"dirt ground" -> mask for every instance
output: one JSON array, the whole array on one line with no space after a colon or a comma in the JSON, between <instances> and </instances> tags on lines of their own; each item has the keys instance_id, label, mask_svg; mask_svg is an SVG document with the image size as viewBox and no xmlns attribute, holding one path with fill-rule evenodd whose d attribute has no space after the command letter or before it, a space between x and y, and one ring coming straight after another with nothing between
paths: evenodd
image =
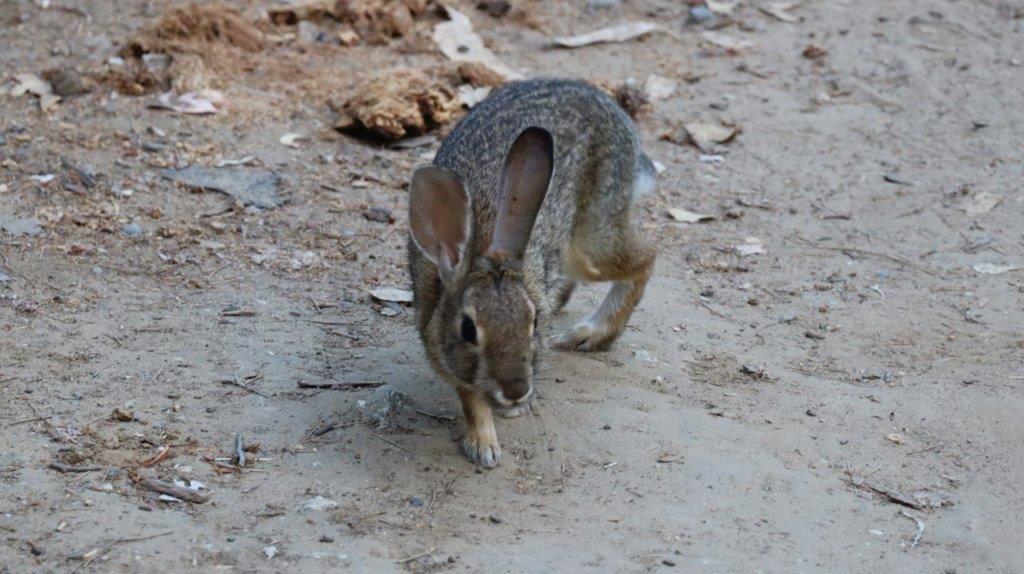
<instances>
[{"instance_id":1,"label":"dirt ground","mask_svg":"<svg viewBox=\"0 0 1024 574\"><path fill-rule=\"evenodd\" d=\"M217 116L187 116L146 107L152 96L113 95L108 83L43 111L34 95L0 97L0 377L0 572L359 571L602 572L1020 572L1024 563L1024 183L1024 2L987 0L807 0L787 23L745 1L712 30L753 44L736 52L713 46L687 18L686 2L626 0L608 9L587 9L584 2L517 2L504 18L456 2L503 62L530 75L575 76L618 83L655 74L679 81L678 90L637 118L647 152L665 167L656 193L641 205L643 223L661 247L656 274L627 332L608 353L544 355L536 413L497 423L506 457L495 471L475 470L456 450L462 426L456 395L429 371L407 307L374 301L369 289L408 286L405 268L405 184L413 167L429 160L438 143L401 150L339 134L328 101L347 94L374 69L446 65L424 30L418 36L352 46L279 39L234 76L215 78L228 103ZM0 22L0 83L11 88L15 75L69 66L95 79L128 39L174 4L160 0L3 1ZM264 210L235 206L221 193L191 191L160 176L164 169L247 157L281 175L284 206ZM626 43L553 50L549 38L642 18L666 29ZM733 123L743 130L712 159L672 134L689 121ZM202 483L203 504L163 500L143 486L147 477ZM556 321L557 334L599 303L602 286L588 286ZM668 218L668 207L715 216L691 225ZM387 395L399 400L378 429L373 414ZM238 434L250 451L242 468L230 461ZM298 384L387 384L349 390L302 387ZM393 223L363 216L371 206L392 211ZM278 142L288 132L308 135L294 149ZM97 470L60 473L51 462ZM244 8L254 19L267 4Z\"/></svg>"}]
</instances>

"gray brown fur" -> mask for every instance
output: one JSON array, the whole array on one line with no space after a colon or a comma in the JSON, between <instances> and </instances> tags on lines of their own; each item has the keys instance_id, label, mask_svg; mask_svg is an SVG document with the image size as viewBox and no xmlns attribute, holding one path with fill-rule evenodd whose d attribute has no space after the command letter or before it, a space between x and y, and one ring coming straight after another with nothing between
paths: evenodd
<instances>
[{"instance_id":1,"label":"gray brown fur","mask_svg":"<svg viewBox=\"0 0 1024 574\"><path fill-rule=\"evenodd\" d=\"M443 281L437 267L410 239L409 256L419 330L431 364L439 374L459 389L470 426L467 440L492 443L493 460L487 460L476 444L463 445L470 459L493 467L500 453L492 426L484 428L491 417L481 379L512 380L522 376L522 365L535 365L549 317L567 302L576 281L615 281L610 293L595 315L555 341L557 347L580 350L603 350L619 336L641 296L654 262L654 248L639 235L631 220L636 196L654 189L654 167L643 152L634 124L616 102L590 85L571 80L531 80L505 85L476 107L451 131L432 163L457 175L471 204L472 226L464 257L450 279ZM500 203L500 181L507 154L519 135L532 126L551 132L554 154L552 178L521 261L489 253ZM460 339L457 325L466 308L475 313L489 343L478 349L467 349ZM517 355L513 357L495 357L491 344ZM529 337L535 313L538 327ZM475 372L484 363L489 372Z\"/></svg>"}]
</instances>

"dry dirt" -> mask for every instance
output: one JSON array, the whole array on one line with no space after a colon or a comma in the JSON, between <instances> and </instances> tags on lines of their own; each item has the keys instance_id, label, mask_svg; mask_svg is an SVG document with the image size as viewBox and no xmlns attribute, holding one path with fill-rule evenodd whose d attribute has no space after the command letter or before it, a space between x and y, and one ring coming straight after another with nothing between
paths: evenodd
<instances>
[{"instance_id":1,"label":"dry dirt","mask_svg":"<svg viewBox=\"0 0 1024 574\"><path fill-rule=\"evenodd\" d=\"M1024 272L989 273L985 264L1024 267L1024 4L1016 0L807 0L786 23L744 2L721 32L754 43L737 55L709 46L686 20L684 2L625 0L621 6L589 13L580 2L513 2L517 10L500 19L458 2L502 61L534 75L566 75L617 81L654 73L681 81L679 90L637 120L649 155L667 168L641 216L662 247L655 277L627 332L607 354L546 354L535 415L497 422L507 457L496 471L477 471L457 453L457 398L427 368L407 308L372 301L369 288L405 285L405 180L437 147L393 149L336 134L327 100L383 67L444 64L425 36L345 47L284 41L222 84L229 108L217 116L192 117L146 108L147 97L111 96L109 86L61 102L44 114L33 96L0 97L0 221L39 217L39 235L0 236L0 572L416 571L529 572L572 571L843 572L1020 572L1024 563L1024 320ZM92 73L173 3L161 1L3 1L0 24L0 78L68 66ZM222 194L191 192L162 178L159 169L247 156L281 174L286 205L272 210L234 209ZM569 50L549 49L549 38L634 19L655 19L671 31L629 42ZM720 163L700 162L698 149L661 139L684 122L725 120L743 127ZM384 383L412 399L380 430L368 420L379 389L301 389L297 383ZM129 478L137 472L204 483L206 504L162 501ZM563 330L599 302L595 285L577 296L554 327ZM239 432L253 449L241 471L227 462ZM717 217L691 226L665 216L671 206ZM100 470L64 474L47 466L56 460ZM740 257L735 247L757 237L765 253ZM393 224L363 217L370 206L393 210ZM278 143L285 133L307 134L297 150ZM94 187L84 185L74 168L95 173ZM131 410L132 421L112 419L114 409ZM134 221L142 234L129 238L121 228Z\"/></svg>"}]
</instances>

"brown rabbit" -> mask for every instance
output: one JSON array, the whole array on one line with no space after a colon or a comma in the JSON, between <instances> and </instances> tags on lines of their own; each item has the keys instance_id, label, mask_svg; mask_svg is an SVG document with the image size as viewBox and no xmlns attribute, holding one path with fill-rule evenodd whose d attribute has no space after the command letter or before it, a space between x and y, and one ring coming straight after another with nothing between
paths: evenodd
<instances>
[{"instance_id":1,"label":"brown rabbit","mask_svg":"<svg viewBox=\"0 0 1024 574\"><path fill-rule=\"evenodd\" d=\"M544 341L542 336L551 315L567 302L577 281L611 281L611 290L594 314L554 341L557 348L587 351L605 349L620 335L642 295L655 261L655 250L631 222L634 198L655 189L655 169L643 152L634 124L611 98L586 83L566 80L531 80L508 84L495 92L459 122L441 146L432 165L417 169L411 179L409 263L414 287L417 324L433 370L457 389L469 427L461 445L466 457L488 468L497 466L501 453L493 422L492 407L510 416L523 412L532 397L532 379Z\"/></svg>"}]
</instances>

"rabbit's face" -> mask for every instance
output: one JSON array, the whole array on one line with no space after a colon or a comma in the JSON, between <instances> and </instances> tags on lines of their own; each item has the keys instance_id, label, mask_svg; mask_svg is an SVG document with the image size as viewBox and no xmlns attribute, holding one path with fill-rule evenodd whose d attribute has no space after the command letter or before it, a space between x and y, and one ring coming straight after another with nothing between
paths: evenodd
<instances>
[{"instance_id":1,"label":"rabbit's face","mask_svg":"<svg viewBox=\"0 0 1024 574\"><path fill-rule=\"evenodd\" d=\"M536 329L536 309L528 295L521 274L515 269L483 257L477 263L478 270L470 274L468 285L463 295L461 312L455 315L451 329L461 348L457 362L465 374L473 374L462 379L470 382L499 407L509 407L529 401L532 390L532 377L539 335Z\"/></svg>"}]
</instances>

